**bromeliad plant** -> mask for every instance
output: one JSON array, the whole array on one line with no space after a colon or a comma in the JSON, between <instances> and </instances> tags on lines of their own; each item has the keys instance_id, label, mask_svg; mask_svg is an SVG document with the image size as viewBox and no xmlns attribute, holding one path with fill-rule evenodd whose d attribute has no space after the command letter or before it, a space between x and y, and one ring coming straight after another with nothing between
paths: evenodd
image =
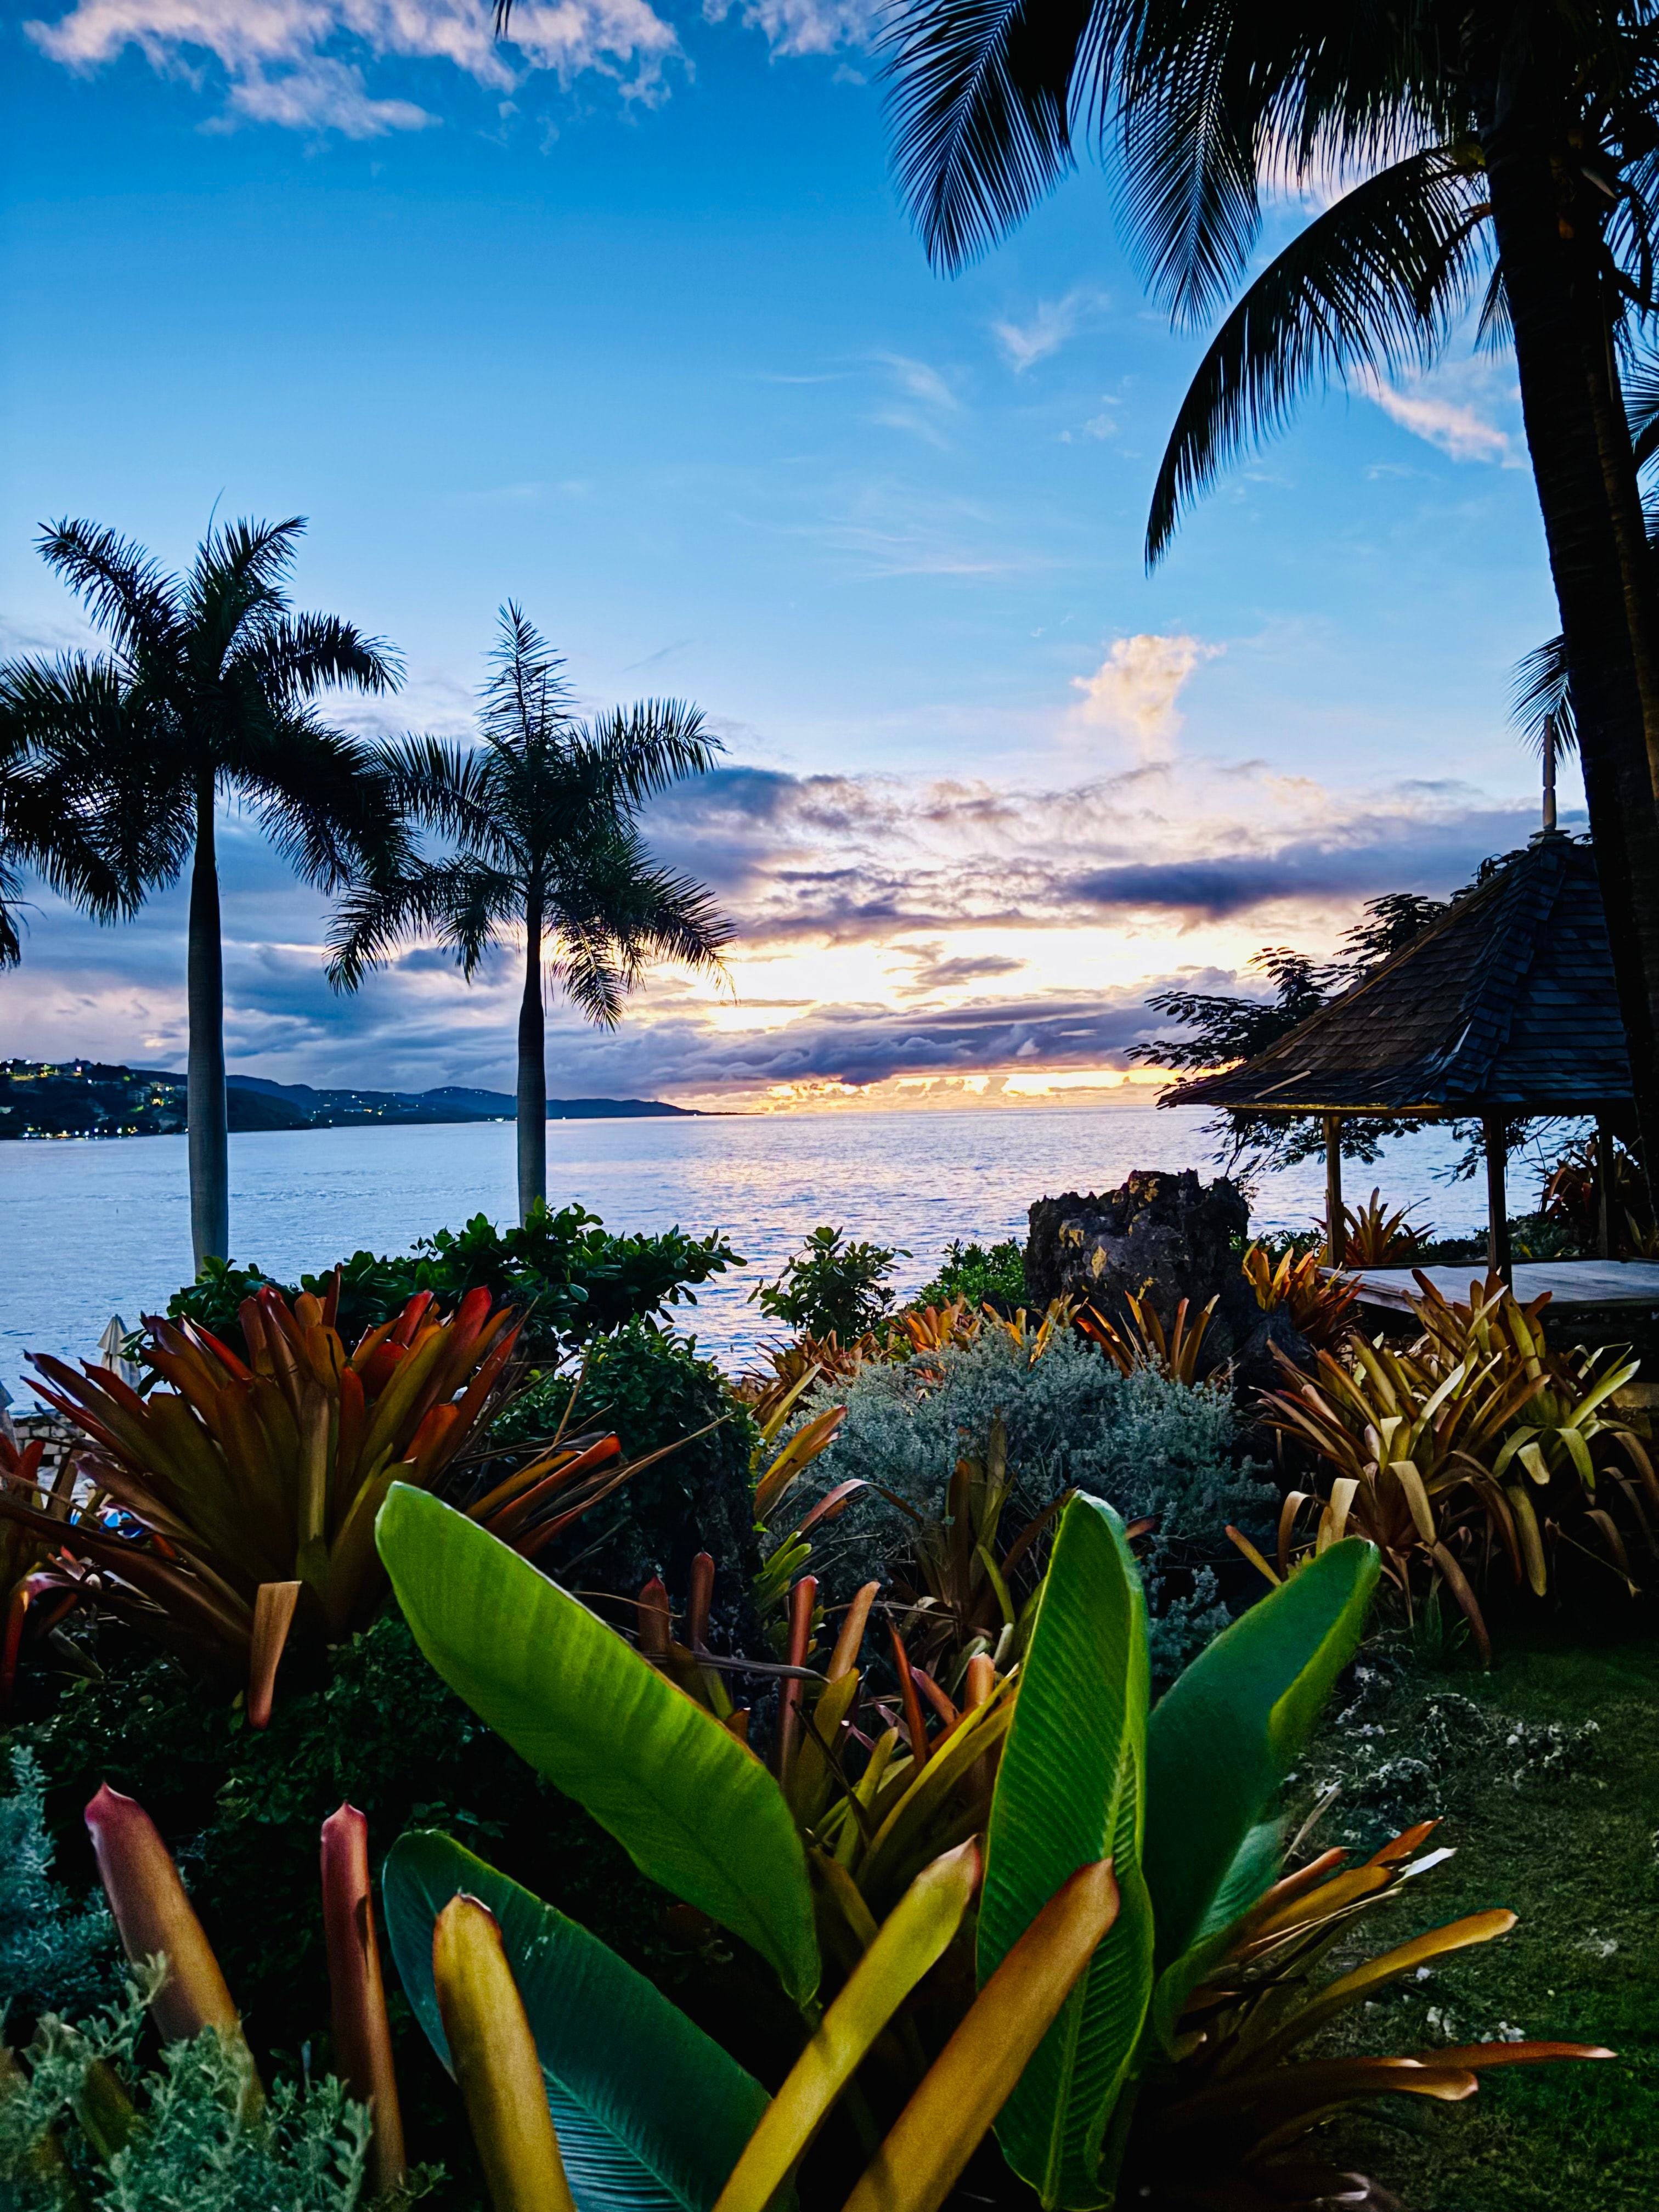
<instances>
[{"instance_id":1,"label":"bromeliad plant","mask_svg":"<svg viewBox=\"0 0 1659 2212\"><path fill-rule=\"evenodd\" d=\"M48 1633L87 1594L82 1571L58 1551L58 1541L70 1514L74 1469L65 1454L49 1483L41 1475L45 1442L38 1437L21 1448L0 1433L0 1498L9 1498L33 1515L33 1526L14 1518L0 1518L0 1715L10 1710L26 1628L40 1634Z\"/></svg>"},{"instance_id":2,"label":"bromeliad plant","mask_svg":"<svg viewBox=\"0 0 1659 2212\"><path fill-rule=\"evenodd\" d=\"M1380 1188L1374 1188L1368 1200L1358 1208L1345 1206L1342 1210L1345 1235L1346 1264L1359 1267L1401 1267L1413 1263L1433 1237L1432 1229L1408 1222L1407 1207L1389 1211L1381 1200Z\"/></svg>"},{"instance_id":3,"label":"bromeliad plant","mask_svg":"<svg viewBox=\"0 0 1659 2212\"><path fill-rule=\"evenodd\" d=\"M1132 1374L1139 1368L1150 1368L1190 1388L1199 1383L1203 1343L1218 1298L1212 1297L1194 1319L1189 1319L1189 1300L1183 1297L1179 1302L1168 1330L1155 1308L1133 1293L1124 1293L1125 1318L1116 1322L1090 1305L1076 1318L1079 1331L1099 1345L1123 1375Z\"/></svg>"},{"instance_id":4,"label":"bromeliad plant","mask_svg":"<svg viewBox=\"0 0 1659 2212\"><path fill-rule=\"evenodd\" d=\"M1441 1582L1450 1589L1489 1662L1492 1640L1476 1589L1494 1552L1506 1559L1513 1580L1541 1596L1548 1589L1548 1543L1577 1543L1571 1527L1582 1520L1602 1559L1634 1589L1627 1537L1602 1500L1617 1497L1633 1533L1659 1560L1659 1480L1642 1442L1609 1412L1612 1401L1638 1366L1608 1352L1556 1353L1547 1346L1540 1319L1548 1292L1523 1306L1498 1278L1472 1284L1468 1302L1448 1301L1419 1270L1419 1296L1411 1302L1422 1334L1404 1351L1352 1332L1340 1355L1322 1351L1311 1379L1282 1362L1289 1388L1261 1399L1266 1422L1310 1449L1329 1474L1321 1492L1289 1492L1279 1519L1278 1575L1287 1575L1306 1542L1317 1550L1352 1533L1376 1542L1411 1614L1419 1587L1431 1598ZM1297 1538L1305 1514L1315 1521L1311 1538Z\"/></svg>"},{"instance_id":5,"label":"bromeliad plant","mask_svg":"<svg viewBox=\"0 0 1659 2212\"><path fill-rule=\"evenodd\" d=\"M573 2196L623 2211L670 2201L687 2212L762 2212L802 2166L815 2201L835 2201L842 2174L864 2173L846 2202L858 2212L933 2212L994 2111L1001 2160L1048 2206L1079 2212L1107 2204L1129 2173L1161 2203L1321 2204L1336 2178L1294 2146L1333 2106L1380 2094L1466 2094L1475 2068L1516 2056L1515 2045L1330 2074L1327 2062L1255 2047L1237 2084L1195 2072L1216 2055L1199 2027L1278 1923L1273 1914L1309 1887L1301 1876L1271 1898L1279 1851L1270 1803L1358 1641L1379 1570L1375 1550L1352 1540L1334 1546L1219 1638L1152 1709L1145 1606L1124 1532L1109 1509L1078 1496L1066 1506L1019 1670L942 1731L872 1834L860 1820L850 1874L819 1796L799 1787L807 1741L848 1777L860 1750L834 1730L835 1696L855 1669L842 1648L801 1717L811 1723L781 1782L730 1729L580 1605L434 1498L395 1486L377 1527L381 1552L415 1638L444 1678L531 1763L617 1837L643 1872L748 1947L799 2014L799 2057L774 2099L598 1941L439 1834L410 1835L393 1848L384 1883L391 1942L411 2002L441 2053L448 2056L431 1980L434 1925L458 1893L491 1905L535 2034ZM1087 1918L1079 1884L1095 1893L1085 1972L1047 1970L1055 2008L1046 2033L1014 2035L1000 2008L1057 1918ZM993 1792L948 1820L957 1785L1001 1741ZM853 1789L884 1784L878 1743ZM975 2194L1000 2195L995 2167L978 2167ZM1314 1997L1333 2009L1346 2000L1340 1981ZM1179 2138L1165 2158L1153 2140L1160 2127Z\"/></svg>"},{"instance_id":6,"label":"bromeliad plant","mask_svg":"<svg viewBox=\"0 0 1659 2212\"><path fill-rule=\"evenodd\" d=\"M264 1724L278 1659L291 1633L314 1647L364 1626L385 1591L373 1535L374 1516L395 1480L428 1487L438 1480L489 1412L517 1339L515 1318L481 1288L446 1318L423 1292L347 1353L329 1301L304 1293L290 1305L268 1286L241 1308L248 1361L196 1326L151 1319L147 1359L162 1384L143 1396L109 1369L40 1358L42 1396L91 1440L75 1464L94 1496L65 1519L46 1515L11 1483L0 1491L0 1518L52 1542L96 1574L98 1599L151 1634L247 1685L251 1720Z\"/></svg>"},{"instance_id":7,"label":"bromeliad plant","mask_svg":"<svg viewBox=\"0 0 1659 2212\"><path fill-rule=\"evenodd\" d=\"M1334 1348L1354 1320L1359 1285L1351 1276L1329 1268L1319 1249L1283 1251L1275 1267L1270 1254L1259 1243L1251 1244L1243 1254L1240 1267L1263 1311L1283 1310L1294 1327L1316 1348Z\"/></svg>"}]
</instances>

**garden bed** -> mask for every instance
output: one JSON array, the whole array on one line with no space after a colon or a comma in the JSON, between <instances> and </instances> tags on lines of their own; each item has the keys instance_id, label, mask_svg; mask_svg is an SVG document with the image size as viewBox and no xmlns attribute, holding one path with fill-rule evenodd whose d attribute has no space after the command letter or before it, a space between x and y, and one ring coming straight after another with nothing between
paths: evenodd
<instances>
[{"instance_id":1,"label":"garden bed","mask_svg":"<svg viewBox=\"0 0 1659 2212\"><path fill-rule=\"evenodd\" d=\"M1288 1795L1293 1812L1304 1815L1332 1783L1344 1787L1312 1841L1374 1845L1414 1819L1442 1818L1436 1838L1457 1854L1401 1903L1390 1940L1498 1905L1520 1916L1511 1935L1438 1963L1424 1978L1407 1978L1350 2020L1354 2047L1406 2051L1492 2037L1555 2038L1605 2043L1620 2054L1614 2064L1510 2070L1485 2076L1478 2098L1460 2107L1399 2100L1395 2109L1342 2123L1337 2141L1355 2166L1384 2176L1410 2212L1646 2212L1659 2198L1659 1647L1649 1639L1589 1648L1539 1638L1500 1645L1493 1669L1421 1662L1395 1638L1368 1644Z\"/></svg>"}]
</instances>

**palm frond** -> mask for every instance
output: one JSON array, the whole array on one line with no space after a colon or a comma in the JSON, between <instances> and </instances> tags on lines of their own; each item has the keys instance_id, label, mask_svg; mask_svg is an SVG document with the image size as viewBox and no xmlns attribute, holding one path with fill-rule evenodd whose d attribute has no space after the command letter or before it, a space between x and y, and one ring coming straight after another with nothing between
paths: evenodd
<instances>
[{"instance_id":1,"label":"palm frond","mask_svg":"<svg viewBox=\"0 0 1659 2212\"><path fill-rule=\"evenodd\" d=\"M394 783L382 767L379 749L328 728L307 708L274 718L261 733L246 726L236 778L276 848L304 879L331 893L358 878L386 881L409 866L412 851Z\"/></svg>"},{"instance_id":2,"label":"palm frond","mask_svg":"<svg viewBox=\"0 0 1659 2212\"><path fill-rule=\"evenodd\" d=\"M1481 255L1478 228L1484 215L1464 148L1448 147L1412 155L1362 184L1308 225L1249 287L1209 347L1178 413L1155 487L1147 533L1147 563L1154 565L1165 549L1182 511L1245 447L1281 428L1297 402L1315 382L1363 367L1379 375L1433 362L1455 313L1465 303Z\"/></svg>"},{"instance_id":3,"label":"palm frond","mask_svg":"<svg viewBox=\"0 0 1659 2212\"><path fill-rule=\"evenodd\" d=\"M71 653L54 661L24 658L0 667L0 749L5 758L0 796L0 836L61 896L106 921L137 910L145 890L173 881L189 853L192 823L186 788L181 788L172 744L133 706L131 690L112 663Z\"/></svg>"},{"instance_id":4,"label":"palm frond","mask_svg":"<svg viewBox=\"0 0 1659 2212\"><path fill-rule=\"evenodd\" d=\"M679 781L710 771L725 746L707 729L701 710L686 702L669 699L647 701L611 709L571 744L574 759L594 770L596 788L609 805L630 812Z\"/></svg>"},{"instance_id":5,"label":"palm frond","mask_svg":"<svg viewBox=\"0 0 1659 2212\"><path fill-rule=\"evenodd\" d=\"M1624 393L1636 467L1640 471L1659 452L1659 358L1650 352L1642 356L1625 372Z\"/></svg>"},{"instance_id":6,"label":"palm frond","mask_svg":"<svg viewBox=\"0 0 1659 2212\"><path fill-rule=\"evenodd\" d=\"M558 737L570 724L575 702L562 672L565 664L515 604L508 601L499 611L499 638L490 654L495 671L485 686L479 720L486 739L516 754L538 740Z\"/></svg>"},{"instance_id":7,"label":"palm frond","mask_svg":"<svg viewBox=\"0 0 1659 2212\"><path fill-rule=\"evenodd\" d=\"M1258 236L1263 191L1300 187L1312 176L1368 174L1469 129L1469 119L1447 76L1421 47L1414 10L1364 7L1333 10L1317 0L1283 0L1241 10L1234 0L1115 0L1121 21L1091 44L1100 130L1115 122L1121 139L1120 214L1151 289L1179 325L1190 325L1216 312L1243 275Z\"/></svg>"},{"instance_id":8,"label":"palm frond","mask_svg":"<svg viewBox=\"0 0 1659 2212\"><path fill-rule=\"evenodd\" d=\"M499 774L489 748L468 749L432 735L411 734L382 746L380 757L404 810L412 817L451 839L489 851L497 866L510 866L518 854L503 820Z\"/></svg>"},{"instance_id":9,"label":"palm frond","mask_svg":"<svg viewBox=\"0 0 1659 2212\"><path fill-rule=\"evenodd\" d=\"M469 980L501 929L522 912L522 889L514 878L465 857L416 863L389 882L354 884L337 908L328 933L328 981L336 991L356 990L368 971L383 964L398 946L422 937L434 937L454 949L458 964Z\"/></svg>"},{"instance_id":10,"label":"palm frond","mask_svg":"<svg viewBox=\"0 0 1659 2212\"><path fill-rule=\"evenodd\" d=\"M901 195L934 264L955 271L1012 228L1075 165L1069 119L1073 76L1092 11L1091 0L902 0L884 39L890 89L887 102Z\"/></svg>"},{"instance_id":11,"label":"palm frond","mask_svg":"<svg viewBox=\"0 0 1659 2212\"><path fill-rule=\"evenodd\" d=\"M1515 667L1509 716L1531 747L1543 757L1577 750L1577 733L1570 688L1566 642L1564 635L1555 635L1522 658Z\"/></svg>"},{"instance_id":12,"label":"palm frond","mask_svg":"<svg viewBox=\"0 0 1659 2212\"><path fill-rule=\"evenodd\" d=\"M302 517L291 517L278 524L255 523L244 519L210 532L198 548L185 591L189 663L195 684L205 694L221 684L236 662L252 672L267 641L288 611L283 584L295 557L296 542L307 526Z\"/></svg>"},{"instance_id":13,"label":"palm frond","mask_svg":"<svg viewBox=\"0 0 1659 2212\"><path fill-rule=\"evenodd\" d=\"M348 686L370 694L384 695L398 690L405 672L401 656L386 641L365 636L352 624L335 617L316 614L281 617L262 632L249 654L249 661L274 695L288 699L311 696L325 685Z\"/></svg>"},{"instance_id":14,"label":"palm frond","mask_svg":"<svg viewBox=\"0 0 1659 2212\"><path fill-rule=\"evenodd\" d=\"M110 633L120 651L131 659L165 660L177 649L183 623L178 584L166 575L142 547L110 529L66 519L42 527L36 542L40 555L84 604L95 626Z\"/></svg>"}]
</instances>

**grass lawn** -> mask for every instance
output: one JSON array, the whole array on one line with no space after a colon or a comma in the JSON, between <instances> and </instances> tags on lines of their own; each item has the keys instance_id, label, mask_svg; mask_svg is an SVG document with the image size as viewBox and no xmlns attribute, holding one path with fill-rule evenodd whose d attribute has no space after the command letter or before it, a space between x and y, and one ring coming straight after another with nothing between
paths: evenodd
<instances>
[{"instance_id":1,"label":"grass lawn","mask_svg":"<svg viewBox=\"0 0 1659 2212\"><path fill-rule=\"evenodd\" d=\"M1312 1841L1375 1845L1418 1818L1442 1817L1434 1844L1454 1846L1457 1856L1363 1926L1369 1956L1428 1928L1496 1905L1512 1908L1520 1924L1506 1937L1437 1962L1426 1979L1407 1978L1352 2018L1339 2047L1407 2055L1434 2045L1515 2036L1607 2044L1618 2061L1486 2075L1478 2097L1458 2106L1397 2098L1379 2116L1344 2119L1331 2139L1343 2160L1388 2185L1413 2212L1648 2212L1659 2206L1659 1641L1602 1645L1509 1644L1488 1674L1466 1664L1425 1666L1399 1638L1369 1646L1288 1793L1293 1814L1304 1814L1332 1783L1343 1788Z\"/></svg>"}]
</instances>

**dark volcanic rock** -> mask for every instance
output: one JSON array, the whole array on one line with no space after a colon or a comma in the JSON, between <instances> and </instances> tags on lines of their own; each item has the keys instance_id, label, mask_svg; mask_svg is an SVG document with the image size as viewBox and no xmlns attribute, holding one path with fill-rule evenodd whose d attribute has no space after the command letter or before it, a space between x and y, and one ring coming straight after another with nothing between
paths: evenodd
<instances>
[{"instance_id":1,"label":"dark volcanic rock","mask_svg":"<svg viewBox=\"0 0 1659 2212\"><path fill-rule=\"evenodd\" d=\"M1177 1172L1135 1170L1120 1189L1097 1194L1070 1193L1032 1205L1024 1263L1028 1295L1039 1305L1061 1295L1088 1301L1115 1322L1126 1317L1126 1295L1134 1295L1170 1328L1183 1297L1193 1316L1214 1297L1218 1302L1205 1341L1203 1363L1206 1371L1231 1360L1239 1386L1270 1387L1279 1380L1271 1348L1276 1343L1301 1364L1308 1364L1306 1344L1282 1314L1264 1315L1241 1273L1236 1242L1248 1235L1249 1207L1239 1188L1222 1177L1206 1186L1191 1170Z\"/></svg>"}]
</instances>

